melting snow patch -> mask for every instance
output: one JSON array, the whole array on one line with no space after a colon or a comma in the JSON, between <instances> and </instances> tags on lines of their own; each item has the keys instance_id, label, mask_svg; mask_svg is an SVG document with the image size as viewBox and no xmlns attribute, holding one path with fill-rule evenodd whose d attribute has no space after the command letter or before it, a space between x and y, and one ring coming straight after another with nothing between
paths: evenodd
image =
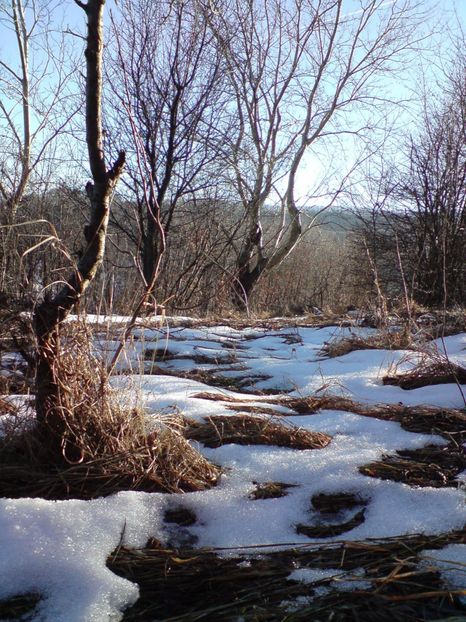
<instances>
[{"instance_id":1,"label":"melting snow patch","mask_svg":"<svg viewBox=\"0 0 466 622\"><path fill-rule=\"evenodd\" d=\"M194 512L198 520L185 533L197 537L199 547L227 547L258 552L263 544L268 551L317 541L295 531L298 523L314 524L317 513L310 502L314 494L354 493L364 500L364 521L343 534L345 540L358 540L418 533L435 534L463 528L466 518L463 488L417 488L360 474L358 467L401 449L418 448L430 443L444 444L442 437L406 432L398 423L369 418L350 413L327 410L312 415L286 417L287 422L310 430L326 432L334 437L326 449L299 451L279 447L224 445L216 449L200 448L203 454L222 466L225 473L216 489L176 496L127 492L92 501L47 501L40 499L0 499L0 600L20 594L37 593L43 596L34 618L43 622L113 622L120 619L122 610L138 599L138 586L111 573L106 566L106 558L120 543L130 547L142 547L150 536L165 543L171 534L163 522L164 510L176 501ZM338 329L238 330L226 327L146 331L146 342L152 338L191 359L200 352L226 355L220 344L240 345L234 355L245 368L231 371L233 376L263 374L271 377L256 384L259 389L284 385L292 387L295 396L309 395L325 386L361 401L465 407L457 385L432 386L406 391L394 386L383 386L381 379L391 364L402 361L407 352L372 350L353 352L335 359L318 359L323 342L345 332ZM166 409L200 421L206 416L231 414L228 402L194 398L195 394L206 391L258 406L274 400L266 396L257 397L216 388L189 379L157 375L114 377L113 385L139 398L154 417ZM287 579L312 584L324 582L310 589L312 594L292 602L289 607L303 608L316 597L334 590L369 589L370 585L359 573L330 569L300 568L291 573ZM440 551L424 551L425 563L438 566L446 583L454 589L463 589L466 584L466 544L452 544ZM281 482L290 486L284 498L251 500L254 483ZM466 334L442 341L457 364L466 364ZM143 343L136 340L126 354L133 369L142 369ZM325 539L325 544L342 539L341 535ZM199 366L193 359L187 365L193 371ZM466 470L460 480L466 481Z\"/></svg>"},{"instance_id":2,"label":"melting snow patch","mask_svg":"<svg viewBox=\"0 0 466 622\"><path fill-rule=\"evenodd\" d=\"M343 574L341 570L333 569L302 568L298 568L293 571L288 575L287 580L291 580L306 583L316 583L323 580L330 578L336 577Z\"/></svg>"},{"instance_id":3,"label":"melting snow patch","mask_svg":"<svg viewBox=\"0 0 466 622\"><path fill-rule=\"evenodd\" d=\"M131 547L143 546L154 530L161 532L161 522L151 507L157 495L152 496L150 504L148 495L126 492L108 498L88 502L76 500L66 501L47 501L40 499L0 500L0 600L5 600L18 594L37 593L43 597L38 606L35 619L44 622L98 622L119 620L123 609L136 601L139 594L138 586L119 577L106 568L106 559L121 541Z\"/></svg>"},{"instance_id":4,"label":"melting snow patch","mask_svg":"<svg viewBox=\"0 0 466 622\"><path fill-rule=\"evenodd\" d=\"M440 550L424 550L421 556L424 565L428 564L439 569L442 578L449 589L456 590L466 590L466 544L451 544ZM461 601L466 605L466 594L460 597Z\"/></svg>"}]
</instances>

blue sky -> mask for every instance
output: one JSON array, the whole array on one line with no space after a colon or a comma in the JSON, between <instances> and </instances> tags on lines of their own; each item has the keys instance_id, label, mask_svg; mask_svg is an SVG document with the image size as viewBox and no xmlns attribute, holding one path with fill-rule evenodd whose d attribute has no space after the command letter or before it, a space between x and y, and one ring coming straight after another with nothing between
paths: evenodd
<instances>
[{"instance_id":1,"label":"blue sky","mask_svg":"<svg viewBox=\"0 0 466 622\"><path fill-rule=\"evenodd\" d=\"M406 73L404 82L397 79L385 85L395 98L401 94L407 97L419 91L419 76L424 70L428 81L434 82L438 71L435 63L442 55L442 47L448 38L444 34L449 30L454 32L462 28L466 29L466 0L419 0L422 8L431 8L430 17L424 24L426 31L436 31L432 40L426 45L427 49L421 52L411 68L410 73ZM54 6L52 24L58 35L63 29L84 32L85 18L83 11L71 0L60 0L56 3L51 2L49 6ZM10 63L14 66L17 61L16 47L14 33L0 21L0 60ZM300 193L304 195L319 171L322 171L326 159L320 156L309 156L306 166L298 178ZM69 33L65 38L66 43L74 52L80 63L82 59L82 42ZM344 14L350 14L358 11L360 0L344 0ZM404 119L400 116L397 121L409 125L413 121L413 111L410 115L406 113ZM108 11L115 8L115 0L107 0L107 26L109 22ZM402 3L406 0L387 0L386 6L398 2ZM0 0L0 6L9 6L10 0ZM342 150L339 155L344 159L348 157ZM414 102L410 110L416 110ZM331 158L337 163L336 157ZM3 122L0 117L0 127ZM352 148L348 146L350 153Z\"/></svg>"}]
</instances>

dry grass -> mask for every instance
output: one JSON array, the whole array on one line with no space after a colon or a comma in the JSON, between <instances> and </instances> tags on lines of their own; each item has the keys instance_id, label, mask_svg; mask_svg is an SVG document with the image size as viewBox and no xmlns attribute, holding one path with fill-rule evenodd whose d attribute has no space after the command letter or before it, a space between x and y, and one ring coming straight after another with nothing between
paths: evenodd
<instances>
[{"instance_id":1,"label":"dry grass","mask_svg":"<svg viewBox=\"0 0 466 622\"><path fill-rule=\"evenodd\" d=\"M365 519L365 510L363 509L354 514L349 520L337 523L331 523L319 522L316 524L311 525L299 523L296 527L296 532L311 538L318 538L318 539L338 536L348 532L362 524Z\"/></svg>"},{"instance_id":2,"label":"dry grass","mask_svg":"<svg viewBox=\"0 0 466 622\"><path fill-rule=\"evenodd\" d=\"M210 401L219 401L229 403L244 403L246 398L239 398L232 396L226 395L219 393L205 392L201 392L192 396L198 399L204 399Z\"/></svg>"},{"instance_id":3,"label":"dry grass","mask_svg":"<svg viewBox=\"0 0 466 622\"><path fill-rule=\"evenodd\" d=\"M330 515L338 513L345 510L351 510L365 504L365 500L353 493L348 493L342 492L340 493L319 493L312 496L311 503L314 510L319 512L324 515Z\"/></svg>"},{"instance_id":4,"label":"dry grass","mask_svg":"<svg viewBox=\"0 0 466 622\"><path fill-rule=\"evenodd\" d=\"M466 410L443 408L424 405L414 406L407 406L403 404L364 404L348 398L328 394L305 397L293 397L267 398L267 404L274 404L282 406L299 415L311 415L323 410L333 410L356 413L362 416L370 417L388 421L396 421L406 430L411 432L432 433L440 434L449 440L453 440L458 444L466 440ZM235 409L239 408L244 409L245 398L237 398L216 393L205 392L194 395L200 399L225 402ZM253 412L262 412L261 402L251 402ZM278 411L274 414L286 417L287 413Z\"/></svg>"},{"instance_id":5,"label":"dry grass","mask_svg":"<svg viewBox=\"0 0 466 622\"><path fill-rule=\"evenodd\" d=\"M343 493L330 494L322 493L314 495L311 499L312 513L312 524L299 523L296 527L296 532L311 538L323 538L339 536L355 528L363 523L365 519L365 508L367 504L367 500L353 493Z\"/></svg>"},{"instance_id":6,"label":"dry grass","mask_svg":"<svg viewBox=\"0 0 466 622\"><path fill-rule=\"evenodd\" d=\"M208 447L218 447L225 444L234 443L242 445L263 445L285 447L302 450L307 449L319 449L328 445L332 438L324 433L308 431L294 426L284 425L265 418L244 416L218 416L210 417L203 423L193 423L185 432L186 437L200 442Z\"/></svg>"},{"instance_id":7,"label":"dry grass","mask_svg":"<svg viewBox=\"0 0 466 622\"><path fill-rule=\"evenodd\" d=\"M30 615L41 600L40 594L25 594L27 595L22 595L12 598L7 601L0 601L0 620L7 621L20 620L25 622L31 619Z\"/></svg>"},{"instance_id":8,"label":"dry grass","mask_svg":"<svg viewBox=\"0 0 466 622\"><path fill-rule=\"evenodd\" d=\"M466 530L440 536L412 536L361 542L342 542L330 547L315 545L269 554L266 548L257 547L258 558L245 558L241 551L229 558L218 557L216 551L168 549L153 541L143 550L118 549L108 561L109 569L139 584L142 598L125 614L125 621L163 620L167 622L200 620L293 621L323 620L373 622L375 613L379 622L414 622L466 615L466 609L457 598L466 591L452 592L445 588L436 569L418 566L418 557L423 549L441 548L452 542L466 544ZM0 490L10 490L12 496L30 495L51 498L81 497L86 499L126 488L173 491L201 489L216 483L220 470L203 459L183 437L183 426L188 437L198 434L214 447L227 442L291 446L313 442L317 448L329 444L330 436L311 433L264 418L244 416L211 417L204 423L183 422L161 425L157 430L147 430L143 411L120 402L105 380L105 373L91 356L84 363L74 356L79 339L67 336L69 348L62 362L63 386L71 391L62 398L67 414L67 429L63 455L51 463L33 426L15 428L0 444ZM443 448L402 451L384 461L377 477L408 469L411 485L422 485L422 469L438 485L454 485L454 477L461 465L459 446L466 438L466 410L422 406L408 407L401 404L366 405L339 396L323 395L302 398L281 397L267 401L290 409L293 413L311 414L323 409L341 410L400 423L407 431L440 433L453 442L449 448L451 459ZM311 499L314 510L322 516L321 524L296 526L312 538L342 534L364 521L364 501L348 492L337 495L316 495ZM330 587L330 578L319 582L330 590L326 596L317 594L314 586L286 580L290 572L301 567L343 570L347 579L358 579L357 569L363 568L372 588L341 594ZM218 393L202 393L195 397L225 402L234 410L283 416L287 415L259 402L246 404L244 398L227 397ZM26 595L0 604L0 617L19 618L37 605L38 595ZM275 481L259 485L251 495L261 499L283 496L289 485ZM186 527L197 518L181 507L166 512L164 520ZM314 599L291 614L283 602L310 596ZM334 517L354 509L353 516L339 522ZM3 413L12 414L10 409L4 403ZM311 440L296 432L312 434Z\"/></svg>"},{"instance_id":9,"label":"dry grass","mask_svg":"<svg viewBox=\"0 0 466 622\"><path fill-rule=\"evenodd\" d=\"M400 482L413 486L426 487L458 487L459 483L456 477L466 469L466 456L462 449L450 445L445 447L429 446L414 450L398 450L395 455L386 455L380 460L362 466L358 469L362 474L373 477Z\"/></svg>"},{"instance_id":10,"label":"dry grass","mask_svg":"<svg viewBox=\"0 0 466 622\"><path fill-rule=\"evenodd\" d=\"M35 427L11 438L0 440L0 495L10 497L38 497L52 499L82 498L86 499L109 495L119 490L141 490L149 492L173 492L202 490L215 485L220 475L220 469L206 460L175 430L167 428L156 435L134 435L124 448L125 440L118 436L122 429L117 427L107 431L108 448L101 457L86 457L76 465L51 460L49 452L45 451L41 438ZM80 442L76 441L77 450L81 450ZM131 424L127 429L130 434Z\"/></svg>"},{"instance_id":11,"label":"dry grass","mask_svg":"<svg viewBox=\"0 0 466 622\"><path fill-rule=\"evenodd\" d=\"M191 355L189 354L181 354L175 353L168 349L163 347L155 348L146 347L143 353L144 359L147 361L160 361L183 360L187 360L191 361L197 365L204 365L223 366L232 365L238 362L238 358L234 352L229 351L225 354L221 355L212 355L196 353Z\"/></svg>"},{"instance_id":12,"label":"dry grass","mask_svg":"<svg viewBox=\"0 0 466 622\"><path fill-rule=\"evenodd\" d=\"M417 535L360 542L341 542L328 547L317 544L267 554L267 547L257 547L254 552L259 555L245 558L241 551L230 550L230 557L218 557L215 551L163 549L156 541L150 547L140 550L119 549L108 561L108 567L119 575L139 583L141 598L123 617L126 622L154 620L169 622L190 622L194 620L231 621L241 618L249 622L298 621L320 620L374 622L415 622L465 614L466 608L462 606L455 593L445 588L435 567L419 566L419 555L425 549L442 548L451 542L466 542L465 530L440 536ZM327 595L317 594L313 585L287 580L288 575L297 568L335 569L335 573L342 572L346 580L362 578L359 573L362 568L371 588L342 593L331 587L331 577L317 583L330 587ZM293 614L284 605L300 596L313 597L308 604L301 604Z\"/></svg>"},{"instance_id":13,"label":"dry grass","mask_svg":"<svg viewBox=\"0 0 466 622\"><path fill-rule=\"evenodd\" d=\"M275 317L259 317L254 315L249 318L236 315L212 315L208 317L193 318L179 317L167 315L163 320L163 328L215 328L221 325L228 326L237 330L241 330L253 328L273 331L285 328L292 329L302 327L322 328L335 326L350 327L355 325L355 319L350 317L340 309L337 313L329 309L324 309L322 315L309 314L305 316ZM443 310L433 312L422 307L416 308L411 307L408 315L405 304L390 313L390 315L398 318L401 325L408 322L416 324L419 318L419 325L424 326L427 338L443 336L466 331L466 314L463 308L444 312ZM373 309L362 309L357 320L367 326L376 327L387 322L387 318L377 319ZM152 328L160 326L160 318L147 318L137 323L137 328ZM432 316L432 320L425 324L424 319L425 314ZM115 322L112 326L116 326Z\"/></svg>"},{"instance_id":14,"label":"dry grass","mask_svg":"<svg viewBox=\"0 0 466 622\"><path fill-rule=\"evenodd\" d=\"M280 482L265 482L267 483L256 484L256 488L249 494L249 499L254 500L280 498L288 495L287 489L296 486L292 484L288 484Z\"/></svg>"},{"instance_id":15,"label":"dry grass","mask_svg":"<svg viewBox=\"0 0 466 622\"><path fill-rule=\"evenodd\" d=\"M284 398L276 402L291 409L298 414L311 415L321 410L336 410L355 413L364 416L389 421L397 421L406 431L430 434L433 433L442 435L449 440L454 439L458 444L466 439L466 409L452 409L421 405L417 406L407 406L403 404L363 404L350 399L331 395L297 398Z\"/></svg>"},{"instance_id":16,"label":"dry grass","mask_svg":"<svg viewBox=\"0 0 466 622\"><path fill-rule=\"evenodd\" d=\"M419 564L424 549L441 549L451 543L466 543L466 530L435 536L415 535L357 542L338 542L326 547L321 543L302 545L269 554L266 547L255 547L255 556L248 557L240 550L230 550L229 557L219 556L215 550L182 550L162 547L157 541L150 541L144 549L133 550L122 547L117 549L106 562L110 570L140 586L140 597L136 604L125 612L123 620L127 622L143 622L161 620L165 622L221 621L232 622L242 618L247 622L307 622L314 620L341 622L420 622L425 620L464 619L466 611L459 598L466 590L447 590L434 564ZM334 569L336 574L344 573L333 582L331 576L312 585L288 580L288 575L297 568ZM0 614L10 614L18 610L22 613L32 609L38 596L26 596L0 604ZM343 593L337 590L339 580L357 580L362 578L369 582L369 587ZM287 605L299 597L312 598L291 612ZM327 587L327 593L316 593L316 587Z\"/></svg>"},{"instance_id":17,"label":"dry grass","mask_svg":"<svg viewBox=\"0 0 466 622\"><path fill-rule=\"evenodd\" d=\"M244 404L236 404L232 403L227 406L228 410L237 412L260 415L266 415L276 417L281 417L285 414L283 412L275 408L260 405Z\"/></svg>"},{"instance_id":18,"label":"dry grass","mask_svg":"<svg viewBox=\"0 0 466 622\"><path fill-rule=\"evenodd\" d=\"M408 390L429 386L443 384L466 384L466 368L455 364L444 358L439 357L434 360L427 358L413 369L407 372L399 373L390 373L383 377L383 383L386 385L395 385Z\"/></svg>"},{"instance_id":19,"label":"dry grass","mask_svg":"<svg viewBox=\"0 0 466 622\"><path fill-rule=\"evenodd\" d=\"M181 506L176 508L170 509L165 511L164 516L164 522L169 523L174 523L180 526L184 527L193 525L196 521L196 517L194 513L190 510Z\"/></svg>"},{"instance_id":20,"label":"dry grass","mask_svg":"<svg viewBox=\"0 0 466 622\"><path fill-rule=\"evenodd\" d=\"M195 369L186 371L180 370L170 370L156 365L152 365L144 371L146 374L163 375L186 379L205 384L225 390L238 391L247 394L277 394L283 392L277 389L257 390L254 383L270 379L270 376L263 374L254 374L246 373L241 376L229 376L223 375L216 369ZM222 369L223 372L230 371L227 369ZM237 367L232 370L238 372Z\"/></svg>"},{"instance_id":21,"label":"dry grass","mask_svg":"<svg viewBox=\"0 0 466 622\"><path fill-rule=\"evenodd\" d=\"M289 413L277 409L270 406L270 403L277 404L281 404L281 399L292 399L290 398L278 398L272 397L267 399L267 402L258 401L254 401L245 397L237 397L219 393L201 392L196 394L192 397L209 401L217 401L226 403L228 409L237 412L243 412L253 414L261 414L279 417L285 416Z\"/></svg>"},{"instance_id":22,"label":"dry grass","mask_svg":"<svg viewBox=\"0 0 466 622\"><path fill-rule=\"evenodd\" d=\"M221 470L207 461L182 435L182 425L161 424L155 429L147 429L145 413L138 407L121 402L121 396L110 388L107 373L103 365L92 355L90 343L86 330L68 327L61 339L61 344L54 371L56 382L60 385L59 408L63 430L59 452L51 430L29 423L20 429L16 426L0 439L0 495L13 497L30 496L49 498L92 498L109 494L122 489L169 492L201 490L216 484Z\"/></svg>"},{"instance_id":23,"label":"dry grass","mask_svg":"<svg viewBox=\"0 0 466 622\"><path fill-rule=\"evenodd\" d=\"M355 335L345 338L336 339L329 342L325 343L320 352L320 355L331 358L342 356L357 350L377 349L396 350L407 350L418 349L413 335L406 326L402 330L396 331L382 330L376 334L364 337Z\"/></svg>"}]
</instances>

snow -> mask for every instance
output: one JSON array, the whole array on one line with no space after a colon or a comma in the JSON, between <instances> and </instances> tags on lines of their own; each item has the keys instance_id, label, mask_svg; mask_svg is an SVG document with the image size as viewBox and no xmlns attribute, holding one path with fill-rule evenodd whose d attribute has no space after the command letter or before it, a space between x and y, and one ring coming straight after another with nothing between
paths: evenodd
<instances>
[{"instance_id":1,"label":"snow","mask_svg":"<svg viewBox=\"0 0 466 622\"><path fill-rule=\"evenodd\" d=\"M456 590L466 590L466 544L451 544L440 550L425 550L422 555L426 562L426 565L439 569L443 580L449 589ZM466 594L460 598L466 605Z\"/></svg>"},{"instance_id":2,"label":"snow","mask_svg":"<svg viewBox=\"0 0 466 622\"><path fill-rule=\"evenodd\" d=\"M336 577L342 574L342 572L336 569L322 569L304 568L300 568L293 571L287 578L289 580L297 581L305 583L316 583L326 579Z\"/></svg>"},{"instance_id":3,"label":"snow","mask_svg":"<svg viewBox=\"0 0 466 622\"><path fill-rule=\"evenodd\" d=\"M362 475L357 468L397 449L420 448L429 444L443 445L446 441L439 436L406 432L399 424L333 410L298 416L275 404L273 408L287 413L282 423L332 435L331 444L320 450L295 450L279 447L224 445L213 450L197 445L203 454L225 469L219 485L212 490L176 495L123 492L110 497L91 501L47 501L39 499L0 499L0 600L31 591L42 595L34 618L43 622L99 622L120 620L124 609L138 598L138 586L113 574L104 563L120 542L131 547L142 547L150 536L175 545L196 539L196 546L220 548L223 555L233 554L236 547L266 546L271 550L303 544L388 537L414 533L437 534L463 528L466 521L464 488L419 488ZM332 359L322 358L321 345L335 337L371 333L369 329L324 328L236 329L225 326L185 328L158 327L137 330L119 366L149 371L143 361L145 350L165 348L176 358L155 359L155 364L169 371L209 369L234 379L267 374L267 379L254 381L258 390L277 388L297 397L323 391L350 397L365 403L431 404L441 407L464 407L460 390L455 384L426 387L409 391L381 384L383 375L394 366L410 368L417 356L407 351L363 350ZM158 413L177 412L198 420L210 415L232 415L225 402L200 399L194 396L204 390L270 407L270 397L237 393L184 378L145 374L115 376L113 385L144 404L149 417L158 417ZM320 493L356 493L362 504L344 518L363 508L365 522L338 537L314 540L296 531L297 523L317 524L320 514L311 505L311 496ZM426 556L440 566L446 582L455 587L465 587L466 545L452 545L440 551L426 551ZM287 578L313 583L332 576L335 589L367 589L367 581L339 575L340 571L298 568ZM466 365L466 333L435 342L431 347L441 354L446 347L450 360ZM272 481L293 485L282 498L253 500L250 496L256 484ZM190 527L167 525L163 520L165 509L182 506L194 512L198 520ZM99 348L111 354L118 343L101 339ZM197 364L191 358L201 354L212 358L212 362ZM228 354L232 361L222 362Z\"/></svg>"},{"instance_id":4,"label":"snow","mask_svg":"<svg viewBox=\"0 0 466 622\"><path fill-rule=\"evenodd\" d=\"M307 596L299 596L289 601L282 601L282 605L290 612L297 611L301 608L310 605L316 597L324 596L333 590L344 592L359 590L370 590L372 586L371 582L364 579L364 570L358 569L348 572L337 569L306 568L298 568L288 575L287 580L290 580L313 585L313 593Z\"/></svg>"},{"instance_id":5,"label":"snow","mask_svg":"<svg viewBox=\"0 0 466 622\"><path fill-rule=\"evenodd\" d=\"M2 554L0 560L0 600L22 593L39 593L44 596L37 611L37 619L58 622L100 621L114 619L120 609L136 601L138 594L137 586L109 571L105 565L106 558L121 542L134 547L143 546L150 534L163 533L159 508L164 506L163 495L148 495L125 492L109 498L85 502L76 500L54 502L37 499L2 500L0 507L0 541Z\"/></svg>"},{"instance_id":6,"label":"snow","mask_svg":"<svg viewBox=\"0 0 466 622\"><path fill-rule=\"evenodd\" d=\"M309 568L298 568L288 575L287 580L291 580L306 583L313 584L323 582L328 582L331 587L340 591L366 590L371 588L371 582L363 579L364 573L362 569L353 570L348 572L333 568L328 569L314 568ZM322 589L322 586L317 589Z\"/></svg>"}]
</instances>

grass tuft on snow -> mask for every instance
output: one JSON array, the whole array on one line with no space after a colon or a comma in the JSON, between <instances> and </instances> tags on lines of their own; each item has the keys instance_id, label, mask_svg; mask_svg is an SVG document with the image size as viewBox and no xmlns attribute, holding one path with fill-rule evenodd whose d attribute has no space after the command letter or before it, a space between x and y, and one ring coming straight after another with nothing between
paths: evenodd
<instances>
[{"instance_id":1,"label":"grass tuft on snow","mask_svg":"<svg viewBox=\"0 0 466 622\"><path fill-rule=\"evenodd\" d=\"M394 331L384 330L368 336L354 335L347 337L334 339L324 344L320 352L321 356L332 358L343 356L353 351L370 349L399 350L399 349L406 350L417 349L413 334L409 330L406 325L402 330Z\"/></svg>"},{"instance_id":2,"label":"grass tuft on snow","mask_svg":"<svg viewBox=\"0 0 466 622\"><path fill-rule=\"evenodd\" d=\"M359 468L359 472L365 475L382 479L400 482L413 486L426 487L458 487L459 483L457 479L458 475L466 469L466 455L463 449L452 444L442 447L431 445L420 449L398 450L395 455L384 455L381 460L364 465Z\"/></svg>"},{"instance_id":3,"label":"grass tuft on snow","mask_svg":"<svg viewBox=\"0 0 466 622\"><path fill-rule=\"evenodd\" d=\"M285 425L269 419L241 415L237 416L211 416L203 423L193 422L185 432L187 438L198 441L207 447L215 448L232 442L240 445L268 445L302 450L309 449L320 449L327 446L331 440L331 436L325 433L309 431L295 426Z\"/></svg>"},{"instance_id":4,"label":"grass tuft on snow","mask_svg":"<svg viewBox=\"0 0 466 622\"><path fill-rule=\"evenodd\" d=\"M104 364L93 355L89 336L82 327L69 326L60 338L59 354L54 366L54 378L59 388L59 410L63 432L57 444L52 428L37 425L31 417L20 428L10 419L0 439L0 495L8 497L42 497L47 499L92 498L109 495L121 490L140 490L148 492L181 492L203 490L216 484L221 470L212 464L190 445L181 432L182 426L166 423L148 429L146 415L140 407L125 403L120 394L110 387L108 374Z\"/></svg>"}]
</instances>

